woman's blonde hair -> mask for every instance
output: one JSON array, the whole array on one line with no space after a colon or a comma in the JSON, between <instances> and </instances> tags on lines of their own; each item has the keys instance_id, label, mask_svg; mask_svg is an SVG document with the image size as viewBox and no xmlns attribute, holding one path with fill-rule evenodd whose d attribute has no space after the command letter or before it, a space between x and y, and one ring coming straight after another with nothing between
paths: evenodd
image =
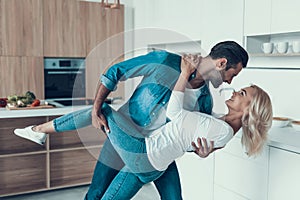
<instances>
[{"instance_id":1,"label":"woman's blonde hair","mask_svg":"<svg viewBox=\"0 0 300 200\"><path fill-rule=\"evenodd\" d=\"M242 118L242 128L243 132L241 141L247 152L248 156L256 155L262 152L264 146L267 140L268 131L272 124L273 114L271 101L269 96L264 90L259 87L255 85L250 85L255 91L251 102L248 108L248 112L246 112Z\"/></svg>"}]
</instances>

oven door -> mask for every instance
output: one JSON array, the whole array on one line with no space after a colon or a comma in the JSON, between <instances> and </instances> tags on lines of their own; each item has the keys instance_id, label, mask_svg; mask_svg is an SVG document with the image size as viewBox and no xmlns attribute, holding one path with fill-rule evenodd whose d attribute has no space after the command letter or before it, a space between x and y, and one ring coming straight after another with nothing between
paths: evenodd
<instances>
[{"instance_id":1,"label":"oven door","mask_svg":"<svg viewBox=\"0 0 300 200\"><path fill-rule=\"evenodd\" d=\"M82 69L45 69L45 98L47 99L68 98L84 98L86 94L85 93L85 69L80 68Z\"/></svg>"}]
</instances>

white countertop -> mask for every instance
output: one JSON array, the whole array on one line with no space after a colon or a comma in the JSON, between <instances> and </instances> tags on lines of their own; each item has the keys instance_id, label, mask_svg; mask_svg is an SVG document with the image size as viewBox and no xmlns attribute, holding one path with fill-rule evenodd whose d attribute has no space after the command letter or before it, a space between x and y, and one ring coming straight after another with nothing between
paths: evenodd
<instances>
[{"instance_id":1,"label":"white countertop","mask_svg":"<svg viewBox=\"0 0 300 200\"><path fill-rule=\"evenodd\" d=\"M89 107L92 107L90 106L65 106L67 107L57 108L38 109L22 110L8 110L5 108L0 108L0 119L3 118L15 118L30 117L49 116L63 115L71 112Z\"/></svg>"},{"instance_id":2,"label":"white countertop","mask_svg":"<svg viewBox=\"0 0 300 200\"><path fill-rule=\"evenodd\" d=\"M268 145L270 146L279 148L298 153L300 153L300 131L297 131L291 127L288 126L283 128L277 127L272 127L269 132L269 140ZM60 108L41 109L31 110L8 110L5 108L0 108L0 119L7 118L14 118L31 117L46 116L50 116L63 115L77 110L87 108L92 106L90 105L88 106L68 106ZM123 104L111 104L113 108L117 109Z\"/></svg>"},{"instance_id":3,"label":"white countertop","mask_svg":"<svg viewBox=\"0 0 300 200\"><path fill-rule=\"evenodd\" d=\"M297 153L300 153L300 131L296 131L296 130L289 126L287 127L280 128L278 127L272 127L269 132L269 146L271 146L287 150Z\"/></svg>"}]
</instances>

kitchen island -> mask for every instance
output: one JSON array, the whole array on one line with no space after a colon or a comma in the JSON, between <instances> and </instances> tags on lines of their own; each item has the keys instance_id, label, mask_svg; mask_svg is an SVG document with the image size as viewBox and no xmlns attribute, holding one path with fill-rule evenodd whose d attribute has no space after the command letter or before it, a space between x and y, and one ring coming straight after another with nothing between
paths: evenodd
<instances>
[{"instance_id":1,"label":"kitchen island","mask_svg":"<svg viewBox=\"0 0 300 200\"><path fill-rule=\"evenodd\" d=\"M76 130L49 135L44 146L39 145L28 140L16 136L12 131L16 128L23 128L30 125L34 125L43 123L65 114L78 110L87 108L92 106L68 106L60 108L20 110L9 110L0 107L0 197L55 189L74 186L90 184L96 162L106 137L103 133L91 126ZM111 106L116 109L122 104L115 104Z\"/></svg>"}]
</instances>

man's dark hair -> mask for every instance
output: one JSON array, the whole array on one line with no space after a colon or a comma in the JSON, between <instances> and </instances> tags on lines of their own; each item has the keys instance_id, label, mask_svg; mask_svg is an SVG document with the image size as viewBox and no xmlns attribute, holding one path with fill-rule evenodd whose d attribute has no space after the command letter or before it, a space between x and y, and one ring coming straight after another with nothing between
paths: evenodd
<instances>
[{"instance_id":1,"label":"man's dark hair","mask_svg":"<svg viewBox=\"0 0 300 200\"><path fill-rule=\"evenodd\" d=\"M235 68L237 64L241 62L242 63L242 67L244 68L247 66L248 58L248 54L244 48L237 43L233 41L225 41L217 44L212 48L210 53L209 54L209 55L212 59L225 58L227 59L226 71L227 70L231 68Z\"/></svg>"}]
</instances>

